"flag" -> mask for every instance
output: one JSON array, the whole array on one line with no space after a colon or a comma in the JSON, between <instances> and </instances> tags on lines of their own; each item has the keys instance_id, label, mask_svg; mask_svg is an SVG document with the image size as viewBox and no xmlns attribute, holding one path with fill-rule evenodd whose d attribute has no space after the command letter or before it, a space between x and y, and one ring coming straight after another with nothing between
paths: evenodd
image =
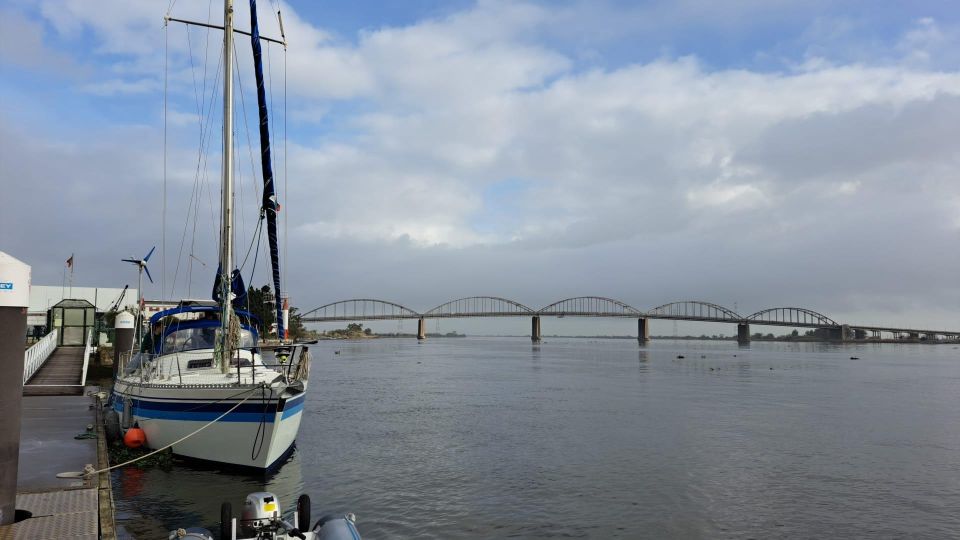
<instances>
[{"instance_id":1,"label":"flag","mask_svg":"<svg viewBox=\"0 0 960 540\"><path fill-rule=\"evenodd\" d=\"M67 267L71 269L72 271L73 266L74 256L75 255L71 254L71 257L67 259L66 263Z\"/></svg>"}]
</instances>

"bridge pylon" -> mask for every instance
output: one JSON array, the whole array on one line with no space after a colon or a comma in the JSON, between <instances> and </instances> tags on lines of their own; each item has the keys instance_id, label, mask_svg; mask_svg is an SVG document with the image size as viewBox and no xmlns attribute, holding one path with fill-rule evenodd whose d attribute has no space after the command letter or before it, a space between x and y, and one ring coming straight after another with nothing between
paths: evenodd
<instances>
[{"instance_id":1,"label":"bridge pylon","mask_svg":"<svg viewBox=\"0 0 960 540\"><path fill-rule=\"evenodd\" d=\"M533 343L538 343L542 340L541 327L541 323L539 314L532 317L531 332L531 339Z\"/></svg>"},{"instance_id":2,"label":"bridge pylon","mask_svg":"<svg viewBox=\"0 0 960 540\"><path fill-rule=\"evenodd\" d=\"M425 320L422 316L418 319L417 332L417 337L418 341L426 340L426 325Z\"/></svg>"},{"instance_id":3,"label":"bridge pylon","mask_svg":"<svg viewBox=\"0 0 960 540\"><path fill-rule=\"evenodd\" d=\"M638 342L642 344L646 343L650 341L650 337L649 322L647 318L638 318Z\"/></svg>"},{"instance_id":4,"label":"bridge pylon","mask_svg":"<svg viewBox=\"0 0 960 540\"><path fill-rule=\"evenodd\" d=\"M738 343L742 345L749 344L751 339L750 332L750 325L747 323L738 323L737 328L737 339Z\"/></svg>"}]
</instances>

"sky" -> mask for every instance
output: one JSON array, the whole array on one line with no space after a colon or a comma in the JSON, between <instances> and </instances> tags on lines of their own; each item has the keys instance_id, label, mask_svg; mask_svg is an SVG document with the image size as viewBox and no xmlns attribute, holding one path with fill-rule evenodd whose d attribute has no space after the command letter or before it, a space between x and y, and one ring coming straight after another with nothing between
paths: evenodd
<instances>
[{"instance_id":1,"label":"sky","mask_svg":"<svg viewBox=\"0 0 960 540\"><path fill-rule=\"evenodd\" d=\"M609 296L643 310L672 301L704 299L747 314L778 305L807 307L847 323L960 329L960 138L960 14L950 2L704 1L483 1L273 2L259 5L262 35L281 37L275 12L280 9L288 48L270 44L264 52L281 217L284 287L301 310L355 297L391 300L422 312L454 298L479 295L506 297L536 308L573 296ZM0 218L0 248L32 265L35 284L57 285L63 278L65 260L74 253L76 285L120 287L136 283L135 269L119 259L143 254L156 245L147 297L207 297L216 266L221 140L221 31L164 22L164 16L221 24L223 4L177 1L2 0L0 6L0 174L5 202ZM237 34L236 162L238 219L237 253L248 283L269 282L265 246L256 244L259 171L256 102L249 38ZM238 2L236 27L249 29L249 5Z\"/></svg>"}]
</instances>

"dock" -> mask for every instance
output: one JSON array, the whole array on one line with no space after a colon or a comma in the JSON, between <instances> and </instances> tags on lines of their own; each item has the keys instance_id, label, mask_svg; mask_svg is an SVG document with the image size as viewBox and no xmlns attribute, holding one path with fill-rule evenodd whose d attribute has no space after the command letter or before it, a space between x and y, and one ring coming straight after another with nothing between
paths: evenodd
<instances>
[{"instance_id":1,"label":"dock","mask_svg":"<svg viewBox=\"0 0 960 540\"><path fill-rule=\"evenodd\" d=\"M63 479L57 477L57 473L83 470L88 463L99 470L108 466L107 446L104 432L102 402L96 397L97 387L81 388L81 395L25 395L22 399L21 429L16 508L33 514L30 518L0 528L0 540L27 538L34 540L72 538L86 540L115 540L112 492L109 473L101 473L95 477Z\"/></svg>"}]
</instances>

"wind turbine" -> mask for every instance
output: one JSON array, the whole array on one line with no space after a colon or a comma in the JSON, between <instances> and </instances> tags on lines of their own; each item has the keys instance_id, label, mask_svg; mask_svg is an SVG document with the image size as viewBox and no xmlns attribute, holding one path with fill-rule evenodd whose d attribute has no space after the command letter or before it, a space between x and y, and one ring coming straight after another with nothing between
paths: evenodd
<instances>
[{"instance_id":1,"label":"wind turbine","mask_svg":"<svg viewBox=\"0 0 960 540\"><path fill-rule=\"evenodd\" d=\"M144 298L142 287L142 276L145 271L151 284L153 283L152 277L146 264L149 259L155 250L155 246L151 248L151 249L143 259L136 259L132 258L126 259L122 259L123 262L128 262L137 265L138 269L138 294L140 297L138 300L138 307L139 317L141 322L138 325L138 335L143 324L142 313Z\"/></svg>"}]
</instances>

